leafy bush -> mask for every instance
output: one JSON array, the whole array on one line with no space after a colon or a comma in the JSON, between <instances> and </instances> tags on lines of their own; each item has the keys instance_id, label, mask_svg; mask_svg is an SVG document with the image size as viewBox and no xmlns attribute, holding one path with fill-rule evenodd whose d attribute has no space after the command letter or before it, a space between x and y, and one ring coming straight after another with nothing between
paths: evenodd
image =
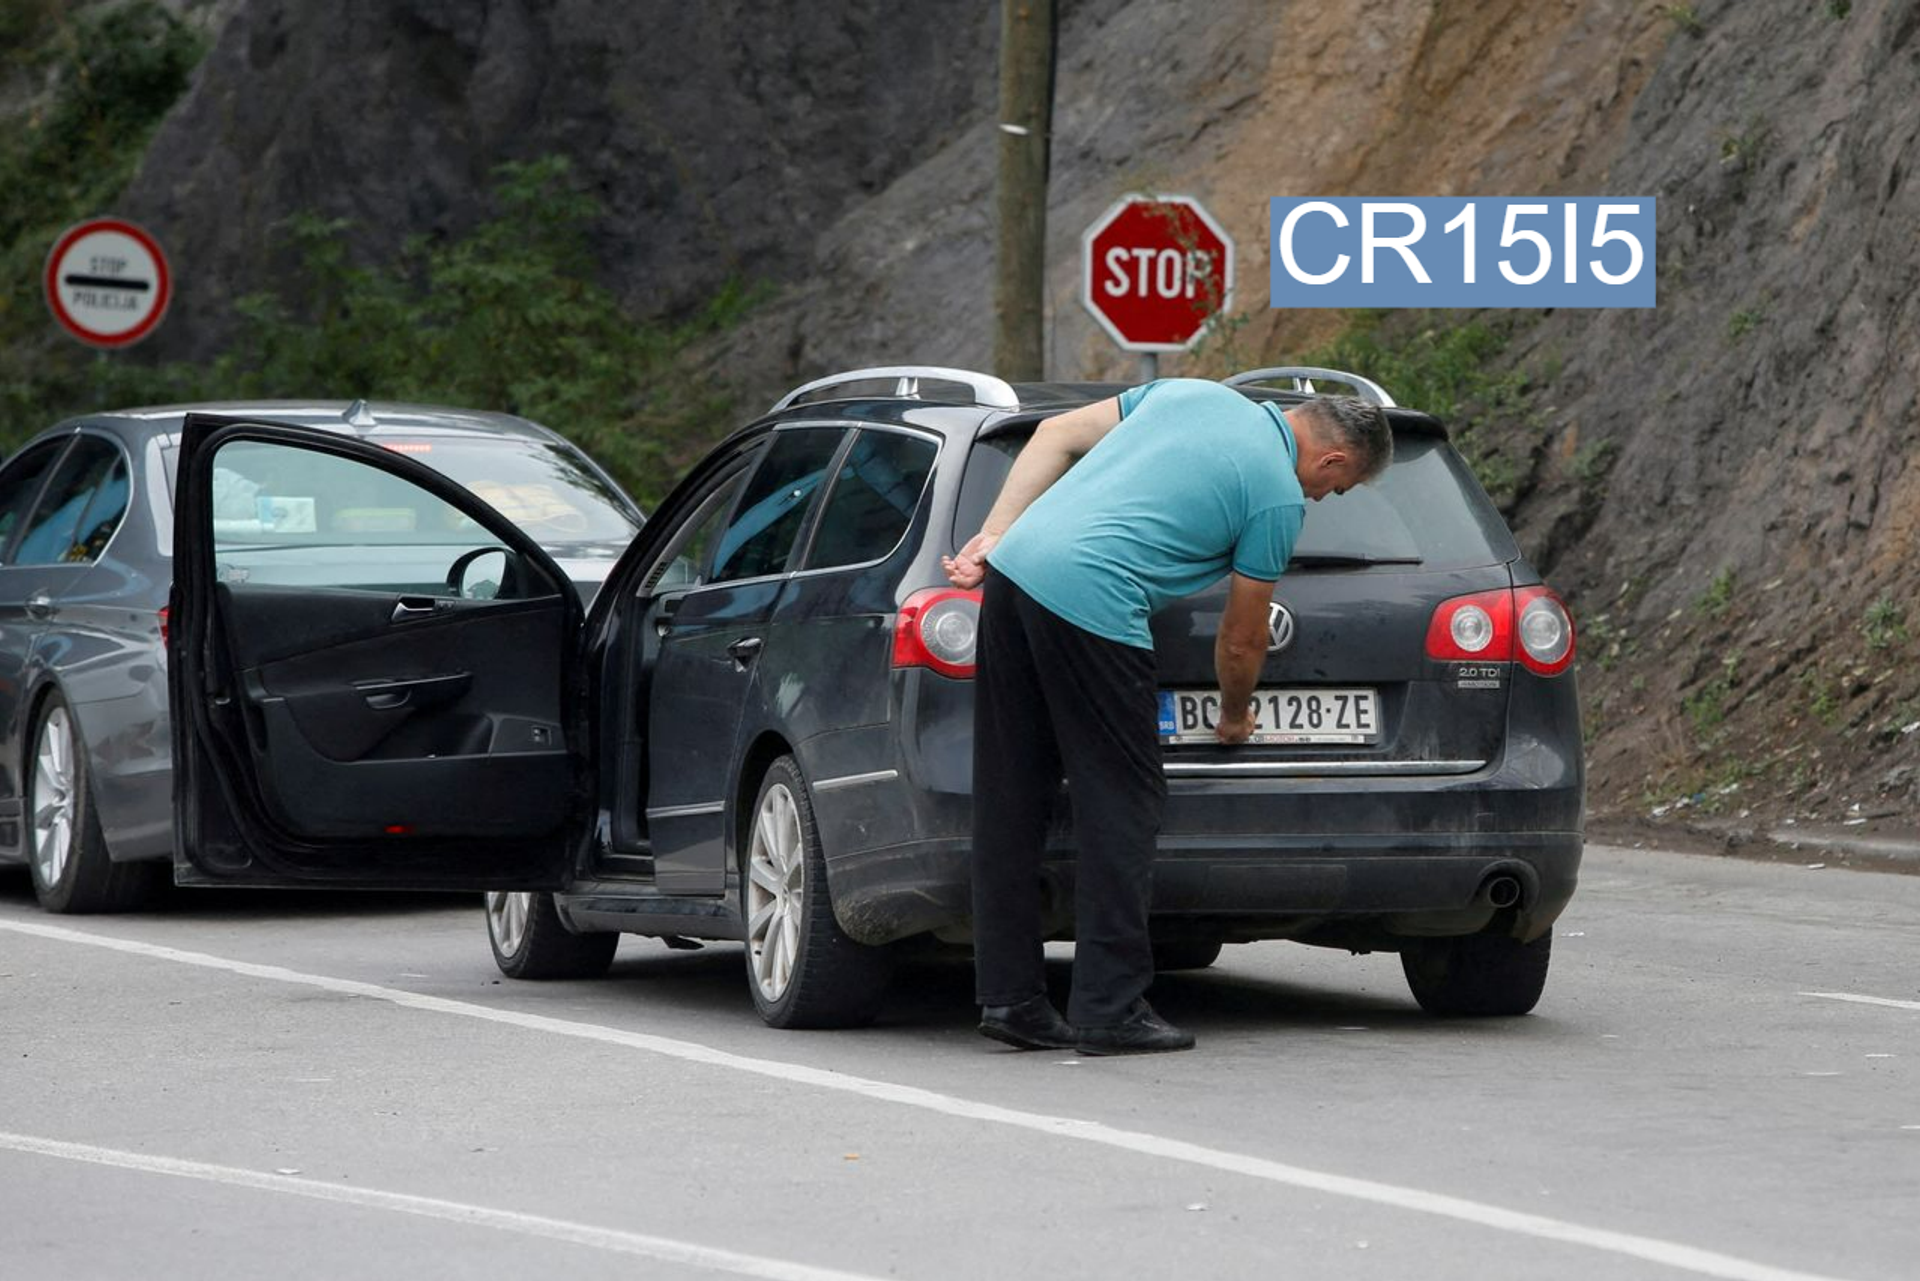
<instances>
[{"instance_id":1,"label":"leafy bush","mask_svg":"<svg viewBox=\"0 0 1920 1281\"><path fill-rule=\"evenodd\" d=\"M1508 344L1505 334L1479 321L1460 323L1418 311L1359 310L1349 313L1348 328L1332 343L1308 355L1303 363L1355 371L1387 387L1399 404L1432 414L1448 424L1454 442L1494 501L1504 507L1515 497L1521 480L1519 465L1494 445L1489 427L1495 420L1531 419L1529 378L1523 370L1498 368L1498 360Z\"/></svg>"},{"instance_id":2,"label":"leafy bush","mask_svg":"<svg viewBox=\"0 0 1920 1281\"><path fill-rule=\"evenodd\" d=\"M349 223L307 215L289 220L286 234L303 268L291 295L252 294L235 304L247 321L235 346L216 360L198 387L188 370L159 371L194 398L319 397L424 401L513 412L552 426L594 455L643 503L662 497L686 459L729 427L730 397L685 373L681 356L691 342L733 322L752 301L749 290L729 285L699 314L680 324L636 323L598 280L585 235L599 205L571 184L570 164L561 156L497 168L494 215L463 237L436 244L413 238L386 268L357 265L348 252Z\"/></svg>"}]
</instances>

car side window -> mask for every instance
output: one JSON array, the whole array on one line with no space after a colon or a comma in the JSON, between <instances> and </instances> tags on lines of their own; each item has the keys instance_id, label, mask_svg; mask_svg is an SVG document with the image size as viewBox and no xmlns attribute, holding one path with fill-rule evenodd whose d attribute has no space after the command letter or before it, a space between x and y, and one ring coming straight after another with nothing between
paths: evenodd
<instances>
[{"instance_id":1,"label":"car side window","mask_svg":"<svg viewBox=\"0 0 1920 1281\"><path fill-rule=\"evenodd\" d=\"M91 554L81 536L82 521L97 504L107 516L107 537L116 527L127 500L127 473L120 451L109 442L95 437L81 436L61 463L28 521L12 562L18 565L40 565L87 562L97 556L97 547ZM103 536L97 546L106 544Z\"/></svg>"},{"instance_id":2,"label":"car side window","mask_svg":"<svg viewBox=\"0 0 1920 1281\"><path fill-rule=\"evenodd\" d=\"M99 558L119 527L128 507L130 488L130 473L126 459L116 451L116 456L106 479L96 491L81 518L74 542L74 559L91 562Z\"/></svg>"},{"instance_id":3,"label":"car side window","mask_svg":"<svg viewBox=\"0 0 1920 1281\"><path fill-rule=\"evenodd\" d=\"M224 583L346 588L435 596L524 598L557 590L551 583L527 581L521 559L508 554L501 541L459 509L411 481L362 461L292 445L240 439L221 446L212 460L211 523L217 572Z\"/></svg>"},{"instance_id":4,"label":"car side window","mask_svg":"<svg viewBox=\"0 0 1920 1281\"><path fill-rule=\"evenodd\" d=\"M776 433L759 467L754 473L719 540L710 581L721 582L785 572L788 567L795 541L814 496L828 478L828 469L844 434L844 428L800 428Z\"/></svg>"},{"instance_id":5,"label":"car side window","mask_svg":"<svg viewBox=\"0 0 1920 1281\"><path fill-rule=\"evenodd\" d=\"M897 432L861 430L839 468L807 560L811 569L870 562L886 556L896 546L913 519L938 449L932 440Z\"/></svg>"},{"instance_id":6,"label":"car side window","mask_svg":"<svg viewBox=\"0 0 1920 1281\"><path fill-rule=\"evenodd\" d=\"M0 473L0 548L4 548L23 524L43 481L67 444L67 438L42 443L16 457Z\"/></svg>"},{"instance_id":7,"label":"car side window","mask_svg":"<svg viewBox=\"0 0 1920 1281\"><path fill-rule=\"evenodd\" d=\"M692 515L683 523L647 574L643 576L638 594L642 596L702 585L708 580L708 571L718 534L746 477L746 468L741 466L714 485L695 507Z\"/></svg>"}]
</instances>

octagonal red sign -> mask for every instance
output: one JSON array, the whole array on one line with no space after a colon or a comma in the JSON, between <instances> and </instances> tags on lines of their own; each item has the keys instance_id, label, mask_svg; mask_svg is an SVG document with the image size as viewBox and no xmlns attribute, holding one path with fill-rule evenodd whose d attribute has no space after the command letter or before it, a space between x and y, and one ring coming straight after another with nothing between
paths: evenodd
<instances>
[{"instance_id":1,"label":"octagonal red sign","mask_svg":"<svg viewBox=\"0 0 1920 1281\"><path fill-rule=\"evenodd\" d=\"M1211 319L1231 306L1234 242L1197 201L1185 196L1134 195L1120 200L1096 220L1083 235L1082 302L1118 345L1133 351L1177 351L1193 346Z\"/></svg>"}]
</instances>

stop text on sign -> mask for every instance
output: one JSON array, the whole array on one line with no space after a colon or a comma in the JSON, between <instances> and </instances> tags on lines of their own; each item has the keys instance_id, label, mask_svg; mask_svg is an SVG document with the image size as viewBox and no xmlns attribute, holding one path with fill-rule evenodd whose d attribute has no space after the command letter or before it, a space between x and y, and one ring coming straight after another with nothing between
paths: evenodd
<instances>
[{"instance_id":1,"label":"stop text on sign","mask_svg":"<svg viewBox=\"0 0 1920 1281\"><path fill-rule=\"evenodd\" d=\"M1209 282L1217 278L1217 254L1210 251L1114 246L1105 251L1106 278L1099 286L1109 298L1122 299L1132 296L1190 300L1208 297Z\"/></svg>"},{"instance_id":2,"label":"stop text on sign","mask_svg":"<svg viewBox=\"0 0 1920 1281\"><path fill-rule=\"evenodd\" d=\"M1478 198L1275 198L1270 203L1272 307L1553 307L1608 308L1655 306L1655 198L1482 197Z\"/></svg>"},{"instance_id":3,"label":"stop text on sign","mask_svg":"<svg viewBox=\"0 0 1920 1281\"><path fill-rule=\"evenodd\" d=\"M1203 334L1209 322L1231 305L1234 249L1232 240L1199 202L1188 196L1142 194L1123 197L1090 224L1082 237L1081 297L1083 305L1117 344L1133 351L1178 351L1191 346Z\"/></svg>"}]
</instances>

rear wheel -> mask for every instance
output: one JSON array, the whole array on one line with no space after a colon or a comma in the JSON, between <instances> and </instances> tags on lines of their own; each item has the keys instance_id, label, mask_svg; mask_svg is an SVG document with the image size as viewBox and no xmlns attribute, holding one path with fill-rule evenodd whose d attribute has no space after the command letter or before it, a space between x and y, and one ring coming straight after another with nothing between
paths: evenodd
<instances>
[{"instance_id":1,"label":"rear wheel","mask_svg":"<svg viewBox=\"0 0 1920 1281\"><path fill-rule=\"evenodd\" d=\"M40 905L47 911L64 914L126 911L143 905L158 891L163 863L112 861L92 803L85 749L65 700L55 693L48 698L36 723L25 774L28 854L31 879Z\"/></svg>"},{"instance_id":2,"label":"rear wheel","mask_svg":"<svg viewBox=\"0 0 1920 1281\"><path fill-rule=\"evenodd\" d=\"M602 975L610 965L620 940L617 933L578 934L567 929L557 914L551 894L532 892L491 892L486 895L486 917L490 943L499 970L511 978L530 980L588 978Z\"/></svg>"},{"instance_id":3,"label":"rear wheel","mask_svg":"<svg viewBox=\"0 0 1920 1281\"><path fill-rule=\"evenodd\" d=\"M834 918L817 830L804 782L792 757L780 757L768 768L750 816L741 877L748 985L758 1012L769 1026L781 1028L845 1027L867 1024L878 1014L891 975L892 955L888 948L862 945L847 937Z\"/></svg>"},{"instance_id":4,"label":"rear wheel","mask_svg":"<svg viewBox=\"0 0 1920 1281\"><path fill-rule=\"evenodd\" d=\"M1403 970L1414 997L1425 1011L1433 1015L1476 1017L1524 1015L1533 1009L1542 994L1549 966L1551 934L1526 944L1503 934L1480 934L1471 936L1413 940L1400 952Z\"/></svg>"}]
</instances>

